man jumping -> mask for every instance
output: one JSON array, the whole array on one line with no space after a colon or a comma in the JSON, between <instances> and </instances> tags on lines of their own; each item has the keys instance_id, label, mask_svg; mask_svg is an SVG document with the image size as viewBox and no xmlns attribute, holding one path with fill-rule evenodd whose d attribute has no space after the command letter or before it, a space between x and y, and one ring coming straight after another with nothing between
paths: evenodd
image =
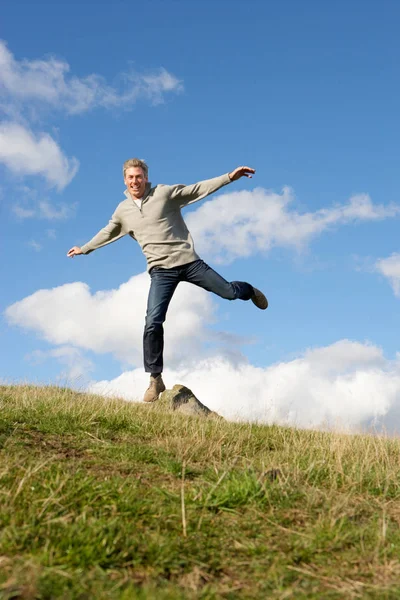
<instances>
[{"instance_id":1,"label":"man jumping","mask_svg":"<svg viewBox=\"0 0 400 600\"><path fill-rule=\"evenodd\" d=\"M108 224L87 243L81 247L75 246L68 251L68 257L89 253L119 239L128 234L138 242L147 260L147 268L151 278L143 340L144 367L146 372L150 373L150 384L144 396L144 402L152 402L158 399L160 393L166 389L162 378L164 337L163 326L169 304L177 286L180 281L187 281L214 293L223 298L231 300L251 300L259 309L267 309L268 301L263 293L248 283L239 281L228 282L210 267L196 254L192 237L182 217L181 210L184 206L200 200L224 186L245 176L251 178L256 170L242 166L227 174L191 185L157 185L153 187L148 180L148 166L144 161L134 158L126 161L123 166L126 199L118 205Z\"/></svg>"}]
</instances>

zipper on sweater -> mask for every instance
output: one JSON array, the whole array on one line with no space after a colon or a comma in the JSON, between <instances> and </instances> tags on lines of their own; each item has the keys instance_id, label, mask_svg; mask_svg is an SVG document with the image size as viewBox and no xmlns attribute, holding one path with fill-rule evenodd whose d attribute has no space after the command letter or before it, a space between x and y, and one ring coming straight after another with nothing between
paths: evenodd
<instances>
[{"instance_id":1,"label":"zipper on sweater","mask_svg":"<svg viewBox=\"0 0 400 600\"><path fill-rule=\"evenodd\" d=\"M144 201L146 201L149 195L149 193L151 189L151 184L147 184L146 191L147 192L144 197L143 197L141 202L141 206L139 207L133 199L133 198L128 191L128 190L125 191L125 195L130 197L132 202L140 212L142 218L143 218L143 214L142 209Z\"/></svg>"},{"instance_id":2,"label":"zipper on sweater","mask_svg":"<svg viewBox=\"0 0 400 600\"><path fill-rule=\"evenodd\" d=\"M132 201L137 210L139 210L140 213L142 218L143 218L142 207L142 203L140 208L132 198Z\"/></svg>"},{"instance_id":3,"label":"zipper on sweater","mask_svg":"<svg viewBox=\"0 0 400 600\"><path fill-rule=\"evenodd\" d=\"M142 218L144 217L142 210L144 202L147 200L149 193L149 192L142 197L140 208L138 206L134 201L134 203L139 210Z\"/></svg>"}]
</instances>

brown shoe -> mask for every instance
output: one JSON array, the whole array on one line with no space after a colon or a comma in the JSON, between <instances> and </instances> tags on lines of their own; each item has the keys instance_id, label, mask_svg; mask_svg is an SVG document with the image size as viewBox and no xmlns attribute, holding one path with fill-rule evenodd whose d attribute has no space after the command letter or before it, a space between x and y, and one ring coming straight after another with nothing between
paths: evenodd
<instances>
[{"instance_id":1,"label":"brown shoe","mask_svg":"<svg viewBox=\"0 0 400 600\"><path fill-rule=\"evenodd\" d=\"M157 400L160 394L166 389L162 378L161 374L156 377L150 377L150 383L148 388L145 393L143 398L144 402L153 402Z\"/></svg>"},{"instance_id":2,"label":"brown shoe","mask_svg":"<svg viewBox=\"0 0 400 600\"><path fill-rule=\"evenodd\" d=\"M252 302L260 309L265 310L268 306L268 301L266 297L261 291L254 287L253 288L254 293L251 298Z\"/></svg>"}]
</instances>

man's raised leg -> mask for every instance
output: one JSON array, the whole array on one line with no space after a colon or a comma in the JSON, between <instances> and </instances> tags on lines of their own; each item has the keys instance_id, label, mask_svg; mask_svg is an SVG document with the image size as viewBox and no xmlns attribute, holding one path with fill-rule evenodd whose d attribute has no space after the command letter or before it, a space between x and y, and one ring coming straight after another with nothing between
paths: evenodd
<instances>
[{"instance_id":1,"label":"man's raised leg","mask_svg":"<svg viewBox=\"0 0 400 600\"><path fill-rule=\"evenodd\" d=\"M268 306L268 301L264 294L259 290L246 282L238 281L228 282L201 259L186 266L185 273L185 280L214 293L223 298L231 300L240 299L245 301L250 300L259 308L265 310Z\"/></svg>"}]
</instances>

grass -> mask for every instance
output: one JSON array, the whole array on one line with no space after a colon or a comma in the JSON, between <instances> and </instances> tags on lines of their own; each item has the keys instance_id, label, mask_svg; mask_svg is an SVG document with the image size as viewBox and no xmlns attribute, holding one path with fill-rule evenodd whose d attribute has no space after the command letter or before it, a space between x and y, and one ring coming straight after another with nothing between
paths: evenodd
<instances>
[{"instance_id":1,"label":"grass","mask_svg":"<svg viewBox=\"0 0 400 600\"><path fill-rule=\"evenodd\" d=\"M355 436L191 418L165 411L161 405L146 405L110 400L53 387L1 386L0 391L0 599L159 599L330 599L357 598L396 599L400 597L400 442L376 436Z\"/></svg>"}]
</instances>

